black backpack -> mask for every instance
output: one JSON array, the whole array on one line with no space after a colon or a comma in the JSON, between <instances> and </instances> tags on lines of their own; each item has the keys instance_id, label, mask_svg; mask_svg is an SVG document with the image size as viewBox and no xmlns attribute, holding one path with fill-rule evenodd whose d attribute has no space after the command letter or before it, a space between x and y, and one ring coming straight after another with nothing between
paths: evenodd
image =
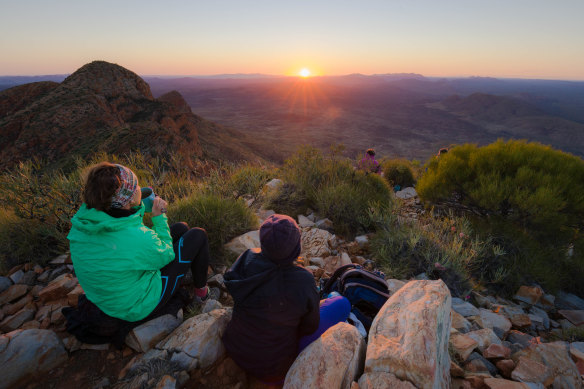
<instances>
[{"instance_id":1,"label":"black backpack","mask_svg":"<svg viewBox=\"0 0 584 389\"><path fill-rule=\"evenodd\" d=\"M337 269L329 279L321 279L321 289L320 287L321 298L325 298L332 292L336 292L345 297L350 301L352 307L352 311L361 322L368 332L373 320L390 295L389 289L383 273L379 271L371 272L356 264L348 264Z\"/></svg>"}]
</instances>

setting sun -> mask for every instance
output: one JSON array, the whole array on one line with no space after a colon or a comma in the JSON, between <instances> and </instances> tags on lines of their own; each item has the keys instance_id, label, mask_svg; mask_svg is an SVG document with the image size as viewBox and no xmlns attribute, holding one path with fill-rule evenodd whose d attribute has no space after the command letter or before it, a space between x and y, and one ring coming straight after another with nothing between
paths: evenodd
<instances>
[{"instance_id":1,"label":"setting sun","mask_svg":"<svg viewBox=\"0 0 584 389\"><path fill-rule=\"evenodd\" d=\"M299 75L304 78L306 78L310 76L311 74L310 70L306 68L302 68L304 69L300 70Z\"/></svg>"}]
</instances>

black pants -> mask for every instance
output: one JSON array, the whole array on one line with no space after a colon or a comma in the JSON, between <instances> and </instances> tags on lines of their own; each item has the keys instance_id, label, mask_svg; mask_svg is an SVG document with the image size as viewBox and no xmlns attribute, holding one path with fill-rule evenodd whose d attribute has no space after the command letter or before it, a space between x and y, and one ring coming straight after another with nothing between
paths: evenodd
<instances>
[{"instance_id":1,"label":"black pants","mask_svg":"<svg viewBox=\"0 0 584 389\"><path fill-rule=\"evenodd\" d=\"M173 244L175 255L175 259L161 269L162 287L162 291L161 298L153 313L154 314L164 306L179 289L182 282L189 269L192 271L193 280L195 288L202 288L206 285L208 264L210 259L208 239L206 231L200 228L190 228L185 222L178 222L169 227L173 240Z\"/></svg>"}]
</instances>

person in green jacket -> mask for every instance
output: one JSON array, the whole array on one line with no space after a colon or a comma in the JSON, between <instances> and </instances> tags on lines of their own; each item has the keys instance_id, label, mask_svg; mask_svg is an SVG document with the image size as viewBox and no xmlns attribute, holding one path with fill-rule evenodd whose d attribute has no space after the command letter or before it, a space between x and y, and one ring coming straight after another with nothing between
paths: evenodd
<instances>
[{"instance_id":1,"label":"person in green jacket","mask_svg":"<svg viewBox=\"0 0 584 389\"><path fill-rule=\"evenodd\" d=\"M104 162L90 168L83 191L83 203L72 219L72 227L68 236L72 261L80 284L89 300L107 315L127 321L136 322L155 315L177 291L189 267L192 272L196 296L201 300L207 299L209 288L205 285L209 260L209 247L206 231L199 228L190 228L184 223L177 223L169 227L166 212L167 203L160 196L154 199L152 207L152 229L143 224L145 208L141 200L141 190L136 176L128 167Z\"/></svg>"}]
</instances>

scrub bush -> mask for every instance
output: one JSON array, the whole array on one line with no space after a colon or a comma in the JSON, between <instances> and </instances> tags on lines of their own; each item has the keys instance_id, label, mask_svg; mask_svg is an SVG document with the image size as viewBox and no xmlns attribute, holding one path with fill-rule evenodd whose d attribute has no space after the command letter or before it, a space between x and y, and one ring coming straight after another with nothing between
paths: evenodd
<instances>
[{"instance_id":1,"label":"scrub bush","mask_svg":"<svg viewBox=\"0 0 584 389\"><path fill-rule=\"evenodd\" d=\"M517 275L517 251L505 251L498 239L491 236L484 238L479 237L473 230L472 225L468 219L451 215L441 218L425 217L409 222L395 220L382 222L370 243L373 256L387 274L392 278L407 279L424 272L431 279L443 279L455 296L463 296L475 285L487 286L503 293L513 293L518 285Z\"/></svg>"},{"instance_id":2,"label":"scrub bush","mask_svg":"<svg viewBox=\"0 0 584 389\"><path fill-rule=\"evenodd\" d=\"M132 169L138 177L140 186L152 186L156 194L168 201L171 215L176 215L176 220L187 221L189 225L204 227L209 233L212 255L223 256L223 243L237 235L252 229L257 222L254 215L242 202L234 199L244 194L257 195L266 181L270 178L270 171L249 165L211 171L211 176L203 178L195 177L193 172L184 170L179 162L146 157L137 153L121 157L100 153L88 161L76 160L73 168L66 173L59 170L51 170L44 164L38 161L22 162L15 168L0 175L0 203L4 205L0 212L0 264L5 269L22 262L34 261L42 263L67 249L68 243L66 237L71 226L70 220L80 207L83 181L89 167L101 161L119 163ZM144 223L151 226L150 215L146 213Z\"/></svg>"},{"instance_id":3,"label":"scrub bush","mask_svg":"<svg viewBox=\"0 0 584 389\"><path fill-rule=\"evenodd\" d=\"M326 217L332 220L336 232L349 238L360 232L365 232L372 228L371 222L368 218L368 211L372 206L386 208L390 208L392 204L391 190L386 181L376 174L365 174L354 169L350 159L339 157L340 147L331 147L331 152L328 156L313 147L304 147L285 162L280 172L285 184L279 191L268 199L267 206L273 207L276 212L292 211L292 215L304 212L307 207L315 209L320 216ZM293 206L286 206L289 202Z\"/></svg>"},{"instance_id":4,"label":"scrub bush","mask_svg":"<svg viewBox=\"0 0 584 389\"><path fill-rule=\"evenodd\" d=\"M512 220L524 227L530 227L548 231L558 230L566 226L575 226L581 224L584 217L584 159L535 143L528 143L524 141L499 141L484 147L468 144L454 147L446 154L432 159L427 165L428 170L418 182L417 190L421 198L428 201L439 201L450 197L454 191L461 197L463 203L479 207Z\"/></svg>"},{"instance_id":5,"label":"scrub bush","mask_svg":"<svg viewBox=\"0 0 584 389\"><path fill-rule=\"evenodd\" d=\"M484 147L468 144L454 147L446 154L434 158L427 163L427 171L418 182L417 190L422 199L433 202L449 199L454 193L461 203L482 209L489 217L473 217L473 225L479 236L493 236L501 250L514 256L517 270L514 278L523 282L537 282L552 292L561 288L580 294L584 293L584 286L581 281L584 276L584 238L580 233L584 225L584 159L535 143L501 140ZM498 268L496 259L484 259L487 267ZM569 255L567 247L573 247Z\"/></svg>"},{"instance_id":6,"label":"scrub bush","mask_svg":"<svg viewBox=\"0 0 584 389\"><path fill-rule=\"evenodd\" d=\"M64 234L53 226L35 220L18 218L12 211L4 209L0 209L0 271L4 272L9 270L15 265L33 260L38 263L43 264L57 255L63 253L67 247L67 243Z\"/></svg>"},{"instance_id":7,"label":"scrub bush","mask_svg":"<svg viewBox=\"0 0 584 389\"><path fill-rule=\"evenodd\" d=\"M223 259L224 250L223 245L233 238L258 227L258 221L256 216L245 204L242 199L224 198L211 194L195 193L188 197L179 200L169 205L168 214L170 224L177 222L185 222L191 227L199 227L206 230L209 238L210 248L212 255L217 255Z\"/></svg>"},{"instance_id":8,"label":"scrub bush","mask_svg":"<svg viewBox=\"0 0 584 389\"><path fill-rule=\"evenodd\" d=\"M391 186L399 185L403 188L407 187L411 187L415 182L414 173L411 167L409 162L406 160L393 159L395 160L389 160L382 162L382 170L384 174L384 178L389 182Z\"/></svg>"},{"instance_id":9,"label":"scrub bush","mask_svg":"<svg viewBox=\"0 0 584 389\"><path fill-rule=\"evenodd\" d=\"M272 170L262 166L255 166L251 164L247 164L242 166L226 165L212 171L209 176L205 180L205 191L218 195L222 197L229 197L238 198L247 195L249 195L255 198L259 197L263 186L274 176Z\"/></svg>"}]
</instances>

